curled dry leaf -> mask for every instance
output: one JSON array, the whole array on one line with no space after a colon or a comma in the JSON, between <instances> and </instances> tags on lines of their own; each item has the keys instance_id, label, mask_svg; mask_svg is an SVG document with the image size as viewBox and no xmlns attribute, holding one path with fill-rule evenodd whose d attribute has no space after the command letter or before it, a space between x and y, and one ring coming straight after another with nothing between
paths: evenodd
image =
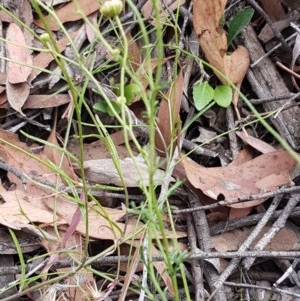
<instances>
[{"instance_id":1,"label":"curled dry leaf","mask_svg":"<svg viewBox=\"0 0 300 301\"><path fill-rule=\"evenodd\" d=\"M28 83L26 82L16 84L12 84L9 82L7 82L6 87L6 93L7 99L11 107L15 110L23 115L22 108L28 97L30 92L30 87Z\"/></svg>"},{"instance_id":2,"label":"curled dry leaf","mask_svg":"<svg viewBox=\"0 0 300 301\"><path fill-rule=\"evenodd\" d=\"M274 147L267 143L262 140L261 140L250 135L249 134L247 135L242 131L238 131L237 130L236 135L246 143L255 149L261 152L262 153L267 153L272 152L277 150Z\"/></svg>"},{"instance_id":3,"label":"curled dry leaf","mask_svg":"<svg viewBox=\"0 0 300 301\"><path fill-rule=\"evenodd\" d=\"M225 199L229 201L236 200L240 198L264 192L276 190L279 186L291 184L289 173L295 165L295 161L286 151L277 151L265 154L258 157L238 166L233 166L209 168L202 167L187 157L182 161L187 178L194 187L200 189L205 194L215 200ZM262 200L257 200L244 203L230 205L230 207L241 208L251 207L264 201Z\"/></svg>"}]
</instances>

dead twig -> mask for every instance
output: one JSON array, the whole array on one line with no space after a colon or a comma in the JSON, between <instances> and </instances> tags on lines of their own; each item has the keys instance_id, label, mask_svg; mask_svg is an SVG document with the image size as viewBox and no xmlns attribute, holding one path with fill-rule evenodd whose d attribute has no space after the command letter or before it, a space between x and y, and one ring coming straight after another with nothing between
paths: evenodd
<instances>
[{"instance_id":1,"label":"dead twig","mask_svg":"<svg viewBox=\"0 0 300 301\"><path fill-rule=\"evenodd\" d=\"M227 206L233 204L234 204L251 201L259 199L265 199L279 195L286 193L288 194L292 194L299 193L300 191L300 186L295 186L293 187L286 187L280 188L275 191L252 195L235 200L230 201L224 200L225 201L220 201L210 205L198 206L192 208L173 210L173 214L184 214L202 210L208 210L216 208L223 206Z\"/></svg>"},{"instance_id":2,"label":"dead twig","mask_svg":"<svg viewBox=\"0 0 300 301\"><path fill-rule=\"evenodd\" d=\"M201 265L198 260L194 259L196 260L191 260L192 266L191 265L193 276L193 280L195 291L195 301L200 301L204 300L204 287L203 276L203 272L201 268ZM197 241L195 229L193 224L192 221L191 215L187 215L187 230L189 242L191 248L191 252L194 254L198 253L197 252Z\"/></svg>"},{"instance_id":3,"label":"dead twig","mask_svg":"<svg viewBox=\"0 0 300 301\"><path fill-rule=\"evenodd\" d=\"M267 210L264 216L259 223L258 223L249 236L243 243L238 250L241 254L247 250L262 230L263 228L267 223L279 204L281 200L281 197L277 196L276 196ZM228 277L230 276L234 269L236 269L239 264L240 260L239 258L234 258L227 267L222 273L219 277L215 284L216 290L217 290L222 287L222 286Z\"/></svg>"},{"instance_id":4,"label":"dead twig","mask_svg":"<svg viewBox=\"0 0 300 301\"><path fill-rule=\"evenodd\" d=\"M205 212L204 210L200 211L192 212L193 219L195 226L196 234L198 242L200 249L206 252L212 251L212 245L210 237L210 233ZM220 286L216 291L216 283L218 278L218 274L216 269L210 262L203 260L201 263L202 269L207 280L209 286L214 296L211 295L211 298L216 301L226 301L227 299L226 295L223 289ZM200 202L198 199L191 190L189 194L189 198L190 206L193 207ZM219 266L219 259L216 258L215 264Z\"/></svg>"}]
</instances>

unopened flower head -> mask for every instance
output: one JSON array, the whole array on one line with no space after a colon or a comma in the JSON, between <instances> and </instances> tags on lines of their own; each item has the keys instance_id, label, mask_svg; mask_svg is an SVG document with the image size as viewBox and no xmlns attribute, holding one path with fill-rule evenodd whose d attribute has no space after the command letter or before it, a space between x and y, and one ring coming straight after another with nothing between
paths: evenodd
<instances>
[{"instance_id":1,"label":"unopened flower head","mask_svg":"<svg viewBox=\"0 0 300 301\"><path fill-rule=\"evenodd\" d=\"M105 1L100 9L100 11L105 17L112 18L119 15L122 11L123 7L123 4L121 0L107 0L109 1Z\"/></svg>"}]
</instances>

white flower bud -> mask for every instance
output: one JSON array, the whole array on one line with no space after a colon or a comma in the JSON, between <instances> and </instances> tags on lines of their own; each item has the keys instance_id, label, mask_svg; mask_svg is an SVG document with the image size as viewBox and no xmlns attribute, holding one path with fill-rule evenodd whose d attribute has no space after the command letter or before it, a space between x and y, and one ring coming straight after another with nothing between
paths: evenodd
<instances>
[{"instance_id":1,"label":"white flower bud","mask_svg":"<svg viewBox=\"0 0 300 301\"><path fill-rule=\"evenodd\" d=\"M100 9L100 11L105 17L112 18L118 15L122 12L123 6L123 4L121 0L107 0L109 1L105 1Z\"/></svg>"}]
</instances>

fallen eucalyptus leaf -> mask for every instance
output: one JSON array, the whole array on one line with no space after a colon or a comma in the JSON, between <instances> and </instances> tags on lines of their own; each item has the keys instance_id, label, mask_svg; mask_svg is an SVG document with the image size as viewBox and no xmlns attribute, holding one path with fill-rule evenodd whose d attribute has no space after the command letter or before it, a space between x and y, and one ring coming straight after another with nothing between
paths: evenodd
<instances>
[{"instance_id":1,"label":"fallen eucalyptus leaf","mask_svg":"<svg viewBox=\"0 0 300 301\"><path fill-rule=\"evenodd\" d=\"M112 184L119 186L123 186L123 184L119 174L112 159L109 158L107 159L89 160L84 162L84 166L86 173L86 178L90 181L94 183L107 185ZM130 158L126 158L120 161L120 166L124 180L125 187L139 187L140 185L144 185L148 186L149 180L149 174L147 165L143 162L141 162L137 157L134 161ZM158 169L154 176L155 184L158 186L165 176L165 171Z\"/></svg>"}]
</instances>

